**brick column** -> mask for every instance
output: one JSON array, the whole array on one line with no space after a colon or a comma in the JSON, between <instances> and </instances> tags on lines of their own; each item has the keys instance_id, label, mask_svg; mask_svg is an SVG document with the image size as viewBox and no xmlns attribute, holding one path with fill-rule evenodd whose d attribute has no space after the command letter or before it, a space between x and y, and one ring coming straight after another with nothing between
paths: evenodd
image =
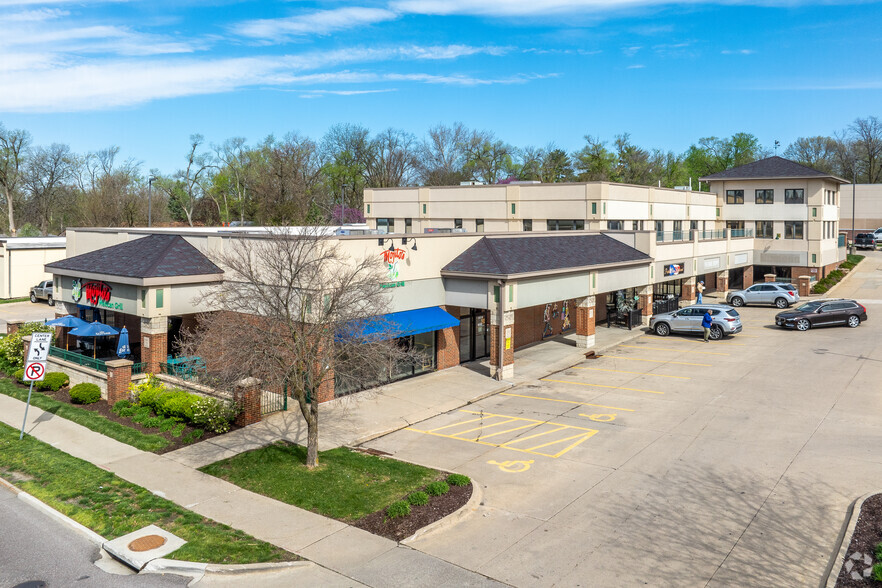
<instances>
[{"instance_id":1,"label":"brick column","mask_svg":"<svg viewBox=\"0 0 882 588\"><path fill-rule=\"evenodd\" d=\"M26 321L18 319L14 319L9 321L8 319L6 328L7 336L17 332L19 329Z\"/></svg>"},{"instance_id":2,"label":"brick column","mask_svg":"<svg viewBox=\"0 0 882 588\"><path fill-rule=\"evenodd\" d=\"M437 331L436 340L436 369L440 370L458 366L460 362L459 346L460 336L460 326L456 325L442 330ZM453 316L458 318L460 314L460 307L445 306L444 309Z\"/></svg>"},{"instance_id":3,"label":"brick column","mask_svg":"<svg viewBox=\"0 0 882 588\"><path fill-rule=\"evenodd\" d=\"M124 399L128 398L131 379L133 362L125 359L110 360L106 362L107 372L106 400L111 406L118 401Z\"/></svg>"},{"instance_id":4,"label":"brick column","mask_svg":"<svg viewBox=\"0 0 882 588\"><path fill-rule=\"evenodd\" d=\"M641 325L648 326L651 317L653 313L652 311L653 301L653 288L651 284L640 289L639 294L639 306L641 309Z\"/></svg>"},{"instance_id":5,"label":"brick column","mask_svg":"<svg viewBox=\"0 0 882 588\"><path fill-rule=\"evenodd\" d=\"M167 359L167 317L158 317L156 318L141 318L141 359L144 373L160 373L160 363L166 363Z\"/></svg>"},{"instance_id":6,"label":"brick column","mask_svg":"<svg viewBox=\"0 0 882 588\"><path fill-rule=\"evenodd\" d=\"M768 283L769 282L774 282L776 277L776 274L764 274L764 282Z\"/></svg>"},{"instance_id":7,"label":"brick column","mask_svg":"<svg viewBox=\"0 0 882 588\"><path fill-rule=\"evenodd\" d=\"M576 314L576 339L577 347L588 349L594 347L595 343L596 321L596 296L589 296L581 299L577 299Z\"/></svg>"},{"instance_id":8,"label":"brick column","mask_svg":"<svg viewBox=\"0 0 882 588\"><path fill-rule=\"evenodd\" d=\"M22 337L23 345L23 365L27 364L28 355L30 346L32 339L32 335L26 335Z\"/></svg>"},{"instance_id":9,"label":"brick column","mask_svg":"<svg viewBox=\"0 0 882 588\"><path fill-rule=\"evenodd\" d=\"M314 388L315 396L318 402L322 403L334 400L335 396L335 373L333 370L329 370L326 374L324 379L320 382L318 386Z\"/></svg>"},{"instance_id":10,"label":"brick column","mask_svg":"<svg viewBox=\"0 0 882 588\"><path fill-rule=\"evenodd\" d=\"M725 294L729 289L729 274L728 270L724 270L717 273L717 291Z\"/></svg>"},{"instance_id":11,"label":"brick column","mask_svg":"<svg viewBox=\"0 0 882 588\"><path fill-rule=\"evenodd\" d=\"M811 276L806 275L802 275L798 277L798 292L800 297L807 297L810 295L811 281Z\"/></svg>"},{"instance_id":12,"label":"brick column","mask_svg":"<svg viewBox=\"0 0 882 588\"><path fill-rule=\"evenodd\" d=\"M746 288L754 284L754 266L749 266L744 268L743 277L743 288Z\"/></svg>"},{"instance_id":13,"label":"brick column","mask_svg":"<svg viewBox=\"0 0 882 588\"><path fill-rule=\"evenodd\" d=\"M236 426L245 426L259 422L261 419L261 399L260 380L250 377L239 381L235 385L233 393L233 402L239 406L241 410L235 421Z\"/></svg>"},{"instance_id":14,"label":"brick column","mask_svg":"<svg viewBox=\"0 0 882 588\"><path fill-rule=\"evenodd\" d=\"M501 374L502 378L508 378L514 376L514 318L515 314L513 310L504 312L503 322L504 338L504 348L502 361ZM499 334L500 328L498 324L499 320L498 311L495 310L491 312L491 335L490 339L491 351L490 355L491 375L495 377L499 369Z\"/></svg>"},{"instance_id":15,"label":"brick column","mask_svg":"<svg viewBox=\"0 0 882 588\"><path fill-rule=\"evenodd\" d=\"M686 278L682 286L681 293L681 299L688 304L694 304L696 299L696 277L689 277L691 278Z\"/></svg>"}]
</instances>

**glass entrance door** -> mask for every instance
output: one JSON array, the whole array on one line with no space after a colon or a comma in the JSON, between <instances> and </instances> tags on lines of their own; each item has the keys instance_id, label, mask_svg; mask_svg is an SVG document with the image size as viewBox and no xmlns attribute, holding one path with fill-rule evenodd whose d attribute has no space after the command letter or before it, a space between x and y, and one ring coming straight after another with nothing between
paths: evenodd
<instances>
[{"instance_id":1,"label":"glass entrance door","mask_svg":"<svg viewBox=\"0 0 882 588\"><path fill-rule=\"evenodd\" d=\"M483 309L469 309L467 314L461 315L460 332L460 359L461 363L472 361L485 357L489 354L489 323L487 311Z\"/></svg>"},{"instance_id":2,"label":"glass entrance door","mask_svg":"<svg viewBox=\"0 0 882 588\"><path fill-rule=\"evenodd\" d=\"M461 317L460 330L460 359L461 363L473 360L472 329L472 315L469 313Z\"/></svg>"},{"instance_id":3,"label":"glass entrance door","mask_svg":"<svg viewBox=\"0 0 882 588\"><path fill-rule=\"evenodd\" d=\"M474 315L475 337L474 341L475 359L484 357L488 355L488 336L489 332L488 327L487 313L483 310L476 310Z\"/></svg>"}]
</instances>

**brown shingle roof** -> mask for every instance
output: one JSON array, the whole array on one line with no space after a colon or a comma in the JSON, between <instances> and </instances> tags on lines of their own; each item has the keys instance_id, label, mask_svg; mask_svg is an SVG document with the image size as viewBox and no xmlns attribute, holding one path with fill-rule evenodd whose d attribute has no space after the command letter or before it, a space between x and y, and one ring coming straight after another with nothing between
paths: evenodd
<instances>
[{"instance_id":1,"label":"brown shingle roof","mask_svg":"<svg viewBox=\"0 0 882 588\"><path fill-rule=\"evenodd\" d=\"M105 274L115 276L135 278L170 277L197 275L222 274L223 271L180 235L154 234L51 263L44 266L50 270L67 270Z\"/></svg>"},{"instance_id":2,"label":"brown shingle roof","mask_svg":"<svg viewBox=\"0 0 882 588\"><path fill-rule=\"evenodd\" d=\"M577 234L552 234L510 237L485 237L471 246L443 268L442 273L460 273L502 276L532 273L551 272L617 263L652 261L649 256L617 240L602 234Z\"/></svg>"},{"instance_id":3,"label":"brown shingle roof","mask_svg":"<svg viewBox=\"0 0 882 588\"><path fill-rule=\"evenodd\" d=\"M830 178L844 183L848 182L831 174L817 170L778 156L773 156L706 176L699 179L703 181L742 179L801 178Z\"/></svg>"}]
</instances>

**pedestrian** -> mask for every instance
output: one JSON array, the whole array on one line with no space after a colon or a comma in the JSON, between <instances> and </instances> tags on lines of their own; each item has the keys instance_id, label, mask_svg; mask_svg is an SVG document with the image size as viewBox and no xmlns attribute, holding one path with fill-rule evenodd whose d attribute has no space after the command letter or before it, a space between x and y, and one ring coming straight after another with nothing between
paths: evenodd
<instances>
[{"instance_id":1,"label":"pedestrian","mask_svg":"<svg viewBox=\"0 0 882 588\"><path fill-rule=\"evenodd\" d=\"M705 313L703 317L701 325L704 331L704 342L708 342L710 334L710 329L712 325L712 319L711 314L709 308Z\"/></svg>"},{"instance_id":2,"label":"pedestrian","mask_svg":"<svg viewBox=\"0 0 882 588\"><path fill-rule=\"evenodd\" d=\"M706 288L703 281L699 281L696 288L697 292L697 303L702 305L703 301L703 293Z\"/></svg>"}]
</instances>

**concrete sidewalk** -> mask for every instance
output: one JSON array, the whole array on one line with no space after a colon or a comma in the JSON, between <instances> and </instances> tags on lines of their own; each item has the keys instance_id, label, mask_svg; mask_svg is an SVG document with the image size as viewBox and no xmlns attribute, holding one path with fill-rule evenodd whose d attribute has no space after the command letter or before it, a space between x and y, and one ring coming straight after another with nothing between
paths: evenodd
<instances>
[{"instance_id":1,"label":"concrete sidewalk","mask_svg":"<svg viewBox=\"0 0 882 588\"><path fill-rule=\"evenodd\" d=\"M233 527L306 558L336 573L327 575L323 585L338 586L368 585L373 586L467 585L480 586L501 585L481 575L342 523L242 489L232 484L205 474L170 458L141 451L89 430L77 424L31 406L24 432L70 454L90 462L199 514ZM25 403L0 394L0 420L13 427L21 427Z\"/></svg>"}]
</instances>

